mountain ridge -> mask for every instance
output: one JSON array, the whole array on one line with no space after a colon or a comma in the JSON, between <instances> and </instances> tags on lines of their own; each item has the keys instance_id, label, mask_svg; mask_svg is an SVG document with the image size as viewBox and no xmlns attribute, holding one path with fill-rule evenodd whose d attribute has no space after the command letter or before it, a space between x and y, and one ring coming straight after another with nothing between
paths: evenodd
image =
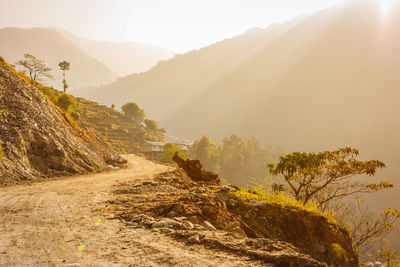
<instances>
[{"instance_id":1,"label":"mountain ridge","mask_svg":"<svg viewBox=\"0 0 400 267\"><path fill-rule=\"evenodd\" d=\"M14 63L23 58L24 54L28 53L44 61L46 65L52 68L51 73L55 79L43 81L46 84L56 87L61 87L62 73L59 69L58 63L65 60L71 63L71 70L67 74L67 81L72 89L91 85L99 85L108 83L114 80L116 76L110 69L96 59L87 55L75 44L62 36L56 31L43 28L21 29L22 28L9 27L0 29L0 38L2 41L0 44L0 54L9 62Z\"/></svg>"},{"instance_id":2,"label":"mountain ridge","mask_svg":"<svg viewBox=\"0 0 400 267\"><path fill-rule=\"evenodd\" d=\"M145 72L155 65L158 61L166 59L173 56L174 52L168 49L155 45L151 45L143 43L130 41L126 42L99 41L83 37L68 31L55 27L50 28L54 29L62 34L65 38L70 40L77 44L84 52L97 59L107 66L111 68L118 76L122 77L132 73Z\"/></svg>"},{"instance_id":3,"label":"mountain ridge","mask_svg":"<svg viewBox=\"0 0 400 267\"><path fill-rule=\"evenodd\" d=\"M174 52L160 47L139 43L132 42L122 43L97 41L81 37L70 32L57 28L26 28L8 27L0 29L0 54L10 62L14 63L23 58L24 53L29 53L40 59L44 60L46 65L52 68L51 74L55 77L55 80L46 80L45 83L56 88L61 86L62 74L58 66L59 62L65 60L71 62L71 70L67 72L67 81L72 91L82 87L93 86L97 86L110 83L120 76L133 72L143 72L150 68L160 60L170 57Z\"/></svg>"}]
</instances>

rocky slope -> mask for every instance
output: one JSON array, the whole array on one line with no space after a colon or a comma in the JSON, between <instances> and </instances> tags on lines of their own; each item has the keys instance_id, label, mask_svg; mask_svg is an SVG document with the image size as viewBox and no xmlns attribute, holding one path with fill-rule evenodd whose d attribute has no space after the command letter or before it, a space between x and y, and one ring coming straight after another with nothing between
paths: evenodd
<instances>
[{"instance_id":1,"label":"rocky slope","mask_svg":"<svg viewBox=\"0 0 400 267\"><path fill-rule=\"evenodd\" d=\"M109 169L105 161L113 158L112 152L108 150L94 134L89 135L73 128L56 108L47 100L43 96L36 87L30 85L24 79L20 78L8 64L0 60L0 109L4 111L1 117L0 132L0 143L2 147L4 157L0 166L0 184L23 180L29 180L43 177L78 174Z\"/></svg>"}]
</instances>

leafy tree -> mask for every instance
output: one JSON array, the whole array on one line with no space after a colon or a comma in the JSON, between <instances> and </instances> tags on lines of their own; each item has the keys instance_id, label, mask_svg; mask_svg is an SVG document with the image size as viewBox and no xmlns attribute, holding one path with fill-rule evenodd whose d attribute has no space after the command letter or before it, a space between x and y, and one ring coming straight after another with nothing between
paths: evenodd
<instances>
[{"instance_id":1,"label":"leafy tree","mask_svg":"<svg viewBox=\"0 0 400 267\"><path fill-rule=\"evenodd\" d=\"M246 178L250 177L254 177L258 184L265 182L265 177L270 175L265 167L265 162L270 162L278 158L283 153L278 149L273 149L269 146L261 147L257 139L253 138L249 138L245 143L244 158L244 164L245 168L239 172L242 172L242 177Z\"/></svg>"},{"instance_id":2,"label":"leafy tree","mask_svg":"<svg viewBox=\"0 0 400 267\"><path fill-rule=\"evenodd\" d=\"M373 176L377 169L384 168L385 164L379 160L360 161L355 158L360 154L358 150L347 147L332 151L328 151L317 153L306 153L294 152L280 158L280 161L276 164L268 164L269 171L275 175L281 174L288 185L288 189L290 193L305 204L312 200L320 204L322 210L326 209L331 201L339 200L354 194L375 192L384 189L393 188L392 184L386 181L379 183L367 183L351 179L357 175L366 175Z\"/></svg>"},{"instance_id":3,"label":"leafy tree","mask_svg":"<svg viewBox=\"0 0 400 267\"><path fill-rule=\"evenodd\" d=\"M35 84L37 81L41 81L42 78L48 78L53 79L52 75L49 73L52 69L48 67L45 65L43 60L38 59L32 55L28 54L24 54L24 60L19 60L16 64L21 66L25 68L25 71L27 71L29 75L31 82L31 84Z\"/></svg>"},{"instance_id":4,"label":"leafy tree","mask_svg":"<svg viewBox=\"0 0 400 267\"><path fill-rule=\"evenodd\" d=\"M70 95L64 93L59 96L58 97L56 103L59 107L65 111L68 111L71 106L75 104L75 99Z\"/></svg>"},{"instance_id":5,"label":"leafy tree","mask_svg":"<svg viewBox=\"0 0 400 267\"><path fill-rule=\"evenodd\" d=\"M213 141L204 135L200 140L194 142L194 143L191 149L191 157L200 160L205 168L211 171L215 171L217 169L218 161L218 154L217 147Z\"/></svg>"},{"instance_id":6,"label":"leafy tree","mask_svg":"<svg viewBox=\"0 0 400 267\"><path fill-rule=\"evenodd\" d=\"M59 63L60 70L64 71L63 72L63 92L65 93L68 87L69 87L66 81L66 71L70 70L70 63L66 61L63 61Z\"/></svg>"},{"instance_id":7,"label":"leafy tree","mask_svg":"<svg viewBox=\"0 0 400 267\"><path fill-rule=\"evenodd\" d=\"M140 123L142 123L145 117L145 113L144 110L139 107L136 103L132 102L131 102L123 105L121 108L124 113L125 116L130 119L134 121L139 124Z\"/></svg>"},{"instance_id":8,"label":"leafy tree","mask_svg":"<svg viewBox=\"0 0 400 267\"><path fill-rule=\"evenodd\" d=\"M265 162L269 162L278 159L283 153L280 148L273 148L269 146L261 147L258 141L253 138L244 141L240 136L234 134L229 137L224 138L222 143L217 146L212 140L204 135L200 140L195 141L191 149L191 157L200 160L206 169L216 172L228 181L237 185L244 186L249 186L249 183L255 186L265 183L268 175L268 171L265 167Z\"/></svg>"},{"instance_id":9,"label":"leafy tree","mask_svg":"<svg viewBox=\"0 0 400 267\"><path fill-rule=\"evenodd\" d=\"M162 154L160 154L160 161L163 162L168 163L172 163L173 161L172 159L176 152L178 152L179 156L180 156L185 159L187 158L187 154L181 151L179 151L180 149L178 145L170 143L168 143L163 146L163 150L164 150Z\"/></svg>"},{"instance_id":10,"label":"leafy tree","mask_svg":"<svg viewBox=\"0 0 400 267\"><path fill-rule=\"evenodd\" d=\"M272 187L272 192L276 193L278 192L282 192L286 191L286 189L285 185L276 183L274 183L270 186Z\"/></svg>"},{"instance_id":11,"label":"leafy tree","mask_svg":"<svg viewBox=\"0 0 400 267\"><path fill-rule=\"evenodd\" d=\"M244 141L239 135L233 134L228 138L224 138L221 145L219 155L221 168L220 171L220 175L225 178L226 178L231 182L237 184L241 184L240 180L245 180L243 179L248 178L241 175L240 170L244 170L245 164L244 159L246 146Z\"/></svg>"},{"instance_id":12,"label":"leafy tree","mask_svg":"<svg viewBox=\"0 0 400 267\"><path fill-rule=\"evenodd\" d=\"M111 104L111 109L114 109L115 108L115 104Z\"/></svg>"},{"instance_id":13,"label":"leafy tree","mask_svg":"<svg viewBox=\"0 0 400 267\"><path fill-rule=\"evenodd\" d=\"M157 121L150 119L145 119L145 121L144 122L147 128L154 131L158 129L158 125Z\"/></svg>"}]
</instances>

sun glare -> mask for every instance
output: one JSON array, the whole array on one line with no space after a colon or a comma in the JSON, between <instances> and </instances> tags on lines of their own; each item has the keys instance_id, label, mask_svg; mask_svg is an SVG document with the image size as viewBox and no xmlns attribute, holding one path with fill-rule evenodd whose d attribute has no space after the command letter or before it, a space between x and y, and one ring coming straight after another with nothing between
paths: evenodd
<instances>
[{"instance_id":1,"label":"sun glare","mask_svg":"<svg viewBox=\"0 0 400 267\"><path fill-rule=\"evenodd\" d=\"M380 0L380 5L382 13L387 14L390 10L394 4L395 0Z\"/></svg>"}]
</instances>

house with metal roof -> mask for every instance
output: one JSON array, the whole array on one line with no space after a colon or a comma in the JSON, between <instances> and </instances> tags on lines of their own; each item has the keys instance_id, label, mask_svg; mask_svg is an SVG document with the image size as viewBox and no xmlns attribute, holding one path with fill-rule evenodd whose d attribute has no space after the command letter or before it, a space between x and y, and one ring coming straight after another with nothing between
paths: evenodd
<instances>
[{"instance_id":1,"label":"house with metal roof","mask_svg":"<svg viewBox=\"0 0 400 267\"><path fill-rule=\"evenodd\" d=\"M141 147L141 151L142 153L151 152L163 152L163 146L167 143L165 142L161 142L145 141L145 142Z\"/></svg>"},{"instance_id":2,"label":"house with metal roof","mask_svg":"<svg viewBox=\"0 0 400 267\"><path fill-rule=\"evenodd\" d=\"M163 142L145 141L146 142L142 144L140 151L146 156L151 158L152 159L158 160L159 159L159 155L164 151L163 147L167 144L167 142ZM178 142L172 144L175 144L180 148L179 151L187 152L189 151L192 144L193 143Z\"/></svg>"}]
</instances>

